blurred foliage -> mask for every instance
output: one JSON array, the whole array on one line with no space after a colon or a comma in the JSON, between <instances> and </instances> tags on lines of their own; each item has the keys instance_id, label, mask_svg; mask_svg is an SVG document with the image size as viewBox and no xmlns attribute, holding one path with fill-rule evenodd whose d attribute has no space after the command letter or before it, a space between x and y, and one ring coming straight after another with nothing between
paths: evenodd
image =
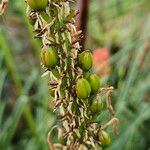
<instances>
[{"instance_id":1,"label":"blurred foliage","mask_svg":"<svg viewBox=\"0 0 150 150\"><path fill-rule=\"evenodd\" d=\"M115 85L116 89L113 95L113 103L115 107L117 116L120 120L120 132L119 136L114 136L112 133L112 145L107 149L114 150L118 149L133 150L139 149L142 150L146 150L150 148L150 129L149 131L150 123L150 93L150 73L150 65L149 61L150 57L150 31L150 6L148 0L106 0L91 0L90 5L87 40L86 47L93 50L99 47L106 47L110 50L111 56L108 61L111 68L111 73L101 79L103 86L111 85ZM48 148L46 138L48 132L52 125L56 124L57 120L52 108L52 103L49 97L46 78L41 78L41 71L39 57L40 44L37 40L33 38L32 28L27 22L25 10L25 2L18 0L11 0L5 13L0 19L0 149L5 150L5 149L18 150L22 149L35 150L47 150ZM105 112L97 119L98 123L102 120L107 119L107 115ZM100 71L104 67L101 63L99 70L94 71ZM104 101L104 97L101 99Z\"/></svg>"}]
</instances>

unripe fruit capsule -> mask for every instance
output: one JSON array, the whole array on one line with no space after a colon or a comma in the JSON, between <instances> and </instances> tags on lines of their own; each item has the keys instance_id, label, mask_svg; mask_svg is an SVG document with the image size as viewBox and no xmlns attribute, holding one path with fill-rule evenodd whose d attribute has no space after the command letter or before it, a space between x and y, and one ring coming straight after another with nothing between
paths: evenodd
<instances>
[{"instance_id":1,"label":"unripe fruit capsule","mask_svg":"<svg viewBox=\"0 0 150 150\"><path fill-rule=\"evenodd\" d=\"M99 138L101 147L105 148L106 147L110 145L111 141L110 135L106 132L104 131L99 131Z\"/></svg>"},{"instance_id":2,"label":"unripe fruit capsule","mask_svg":"<svg viewBox=\"0 0 150 150\"><path fill-rule=\"evenodd\" d=\"M76 93L78 98L83 99L87 98L91 92L91 88L87 80L83 78L79 79L78 79L76 87Z\"/></svg>"},{"instance_id":3,"label":"unripe fruit capsule","mask_svg":"<svg viewBox=\"0 0 150 150\"><path fill-rule=\"evenodd\" d=\"M43 50L42 49L41 56L41 61L45 67L51 68L55 67L58 61L58 56L56 51L55 48L51 47L49 47L47 48Z\"/></svg>"},{"instance_id":4,"label":"unripe fruit capsule","mask_svg":"<svg viewBox=\"0 0 150 150\"><path fill-rule=\"evenodd\" d=\"M79 66L85 71L87 71L92 67L93 63L92 58L92 54L89 52L83 52L79 55L78 62Z\"/></svg>"},{"instance_id":5,"label":"unripe fruit capsule","mask_svg":"<svg viewBox=\"0 0 150 150\"><path fill-rule=\"evenodd\" d=\"M99 101L94 101L91 105L90 110L91 108L92 113L96 114L100 114L103 108L103 104L101 100Z\"/></svg>"},{"instance_id":6,"label":"unripe fruit capsule","mask_svg":"<svg viewBox=\"0 0 150 150\"><path fill-rule=\"evenodd\" d=\"M100 86L100 79L98 75L94 74L92 74L91 76L90 74L89 81L91 88L93 94L94 94L99 90Z\"/></svg>"},{"instance_id":7,"label":"unripe fruit capsule","mask_svg":"<svg viewBox=\"0 0 150 150\"><path fill-rule=\"evenodd\" d=\"M36 11L40 11L45 9L48 3L48 0L27 0L28 3L31 8Z\"/></svg>"}]
</instances>

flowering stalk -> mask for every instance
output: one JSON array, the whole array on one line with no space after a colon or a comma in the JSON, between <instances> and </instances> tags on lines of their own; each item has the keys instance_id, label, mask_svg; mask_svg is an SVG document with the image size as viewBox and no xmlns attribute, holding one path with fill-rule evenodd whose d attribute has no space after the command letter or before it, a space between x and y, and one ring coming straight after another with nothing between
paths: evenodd
<instances>
[{"instance_id":1,"label":"flowering stalk","mask_svg":"<svg viewBox=\"0 0 150 150\"><path fill-rule=\"evenodd\" d=\"M110 95L113 89L112 87L108 88L100 88L100 81L99 77L95 74L91 74L92 62L92 55L90 51L82 51L79 42L82 36L82 32L76 30L75 23L75 19L74 19L77 14L75 10L71 9L69 5L72 0L27 0L28 7L27 8L27 16L30 22L34 26L35 37L40 39L42 43L41 58L41 63L45 71L44 75L50 75L49 88L50 93L53 98L54 106L54 111L58 111L58 117L61 121L61 124L53 127L48 135L48 140L50 149L71 149L75 150L82 149L95 149L100 146L101 147L105 147L109 145L111 141L108 133L104 131L107 126L113 123L115 133L118 133L117 129L118 123L118 119L114 117L114 111L111 102ZM96 117L101 113L103 106L100 96L102 91L106 91L107 93L106 103L109 113L112 117L112 119L106 123L102 125L96 123ZM52 139L52 132L56 129L58 132L58 143L53 144Z\"/></svg>"}]
</instances>

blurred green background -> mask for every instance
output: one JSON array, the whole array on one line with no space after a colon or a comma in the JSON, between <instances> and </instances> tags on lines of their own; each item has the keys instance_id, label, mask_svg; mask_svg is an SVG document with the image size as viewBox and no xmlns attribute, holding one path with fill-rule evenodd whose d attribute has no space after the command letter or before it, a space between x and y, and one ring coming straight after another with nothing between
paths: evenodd
<instances>
[{"instance_id":1,"label":"blurred green background","mask_svg":"<svg viewBox=\"0 0 150 150\"><path fill-rule=\"evenodd\" d=\"M112 143L108 150L146 150L150 149L150 65L150 4L149 0L91 0L89 6L88 32L87 33L86 47L92 50L105 49L109 55L106 66L103 62L99 63L99 66L94 68L94 72L101 74L104 70L104 68L109 70L102 77L102 86L114 85L115 89L113 96L112 101L116 111L116 115L120 120L120 132L119 136L114 136L111 132L111 128L108 129L112 137ZM18 0L10 0L8 7L4 15L0 17L0 150L48 150L48 146L46 140L48 131L54 124L59 123L53 110L51 99L48 93L47 78L41 78L42 72L39 59L40 43L33 38L32 28L28 23L26 16L25 5L24 1ZM105 110L98 118L97 123L109 118ZM101 55L97 58L102 59Z\"/></svg>"}]
</instances>

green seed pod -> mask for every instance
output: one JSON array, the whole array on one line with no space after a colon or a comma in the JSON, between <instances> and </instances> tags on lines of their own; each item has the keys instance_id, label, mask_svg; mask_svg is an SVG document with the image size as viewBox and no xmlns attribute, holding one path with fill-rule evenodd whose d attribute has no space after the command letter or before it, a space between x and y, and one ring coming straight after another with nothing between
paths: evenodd
<instances>
[{"instance_id":1,"label":"green seed pod","mask_svg":"<svg viewBox=\"0 0 150 150\"><path fill-rule=\"evenodd\" d=\"M89 95L91 93L91 89L90 85L86 79L82 78L80 79L78 79L76 86L76 93L78 98L82 99L86 99Z\"/></svg>"},{"instance_id":2,"label":"green seed pod","mask_svg":"<svg viewBox=\"0 0 150 150\"><path fill-rule=\"evenodd\" d=\"M48 3L48 0L27 0L28 3L31 8L36 11L40 11L45 9Z\"/></svg>"},{"instance_id":3,"label":"green seed pod","mask_svg":"<svg viewBox=\"0 0 150 150\"><path fill-rule=\"evenodd\" d=\"M55 67L58 61L58 56L56 51L55 48L49 47L46 49L42 50L41 55L41 61L45 67L51 68Z\"/></svg>"},{"instance_id":4,"label":"green seed pod","mask_svg":"<svg viewBox=\"0 0 150 150\"><path fill-rule=\"evenodd\" d=\"M110 135L106 132L104 131L99 131L99 138L101 147L105 148L110 145L111 141Z\"/></svg>"},{"instance_id":5,"label":"green seed pod","mask_svg":"<svg viewBox=\"0 0 150 150\"><path fill-rule=\"evenodd\" d=\"M90 74L89 81L91 88L93 94L94 94L99 90L100 86L100 79L98 75L94 74L92 74L91 76Z\"/></svg>"},{"instance_id":6,"label":"green seed pod","mask_svg":"<svg viewBox=\"0 0 150 150\"><path fill-rule=\"evenodd\" d=\"M92 67L93 63L92 58L92 54L89 52L83 52L79 55L78 62L79 66L85 71L87 71Z\"/></svg>"},{"instance_id":7,"label":"green seed pod","mask_svg":"<svg viewBox=\"0 0 150 150\"><path fill-rule=\"evenodd\" d=\"M103 108L103 104L101 100L99 101L95 100L97 101L95 101L91 104L90 108L92 112L92 113L96 114L100 114Z\"/></svg>"}]
</instances>

